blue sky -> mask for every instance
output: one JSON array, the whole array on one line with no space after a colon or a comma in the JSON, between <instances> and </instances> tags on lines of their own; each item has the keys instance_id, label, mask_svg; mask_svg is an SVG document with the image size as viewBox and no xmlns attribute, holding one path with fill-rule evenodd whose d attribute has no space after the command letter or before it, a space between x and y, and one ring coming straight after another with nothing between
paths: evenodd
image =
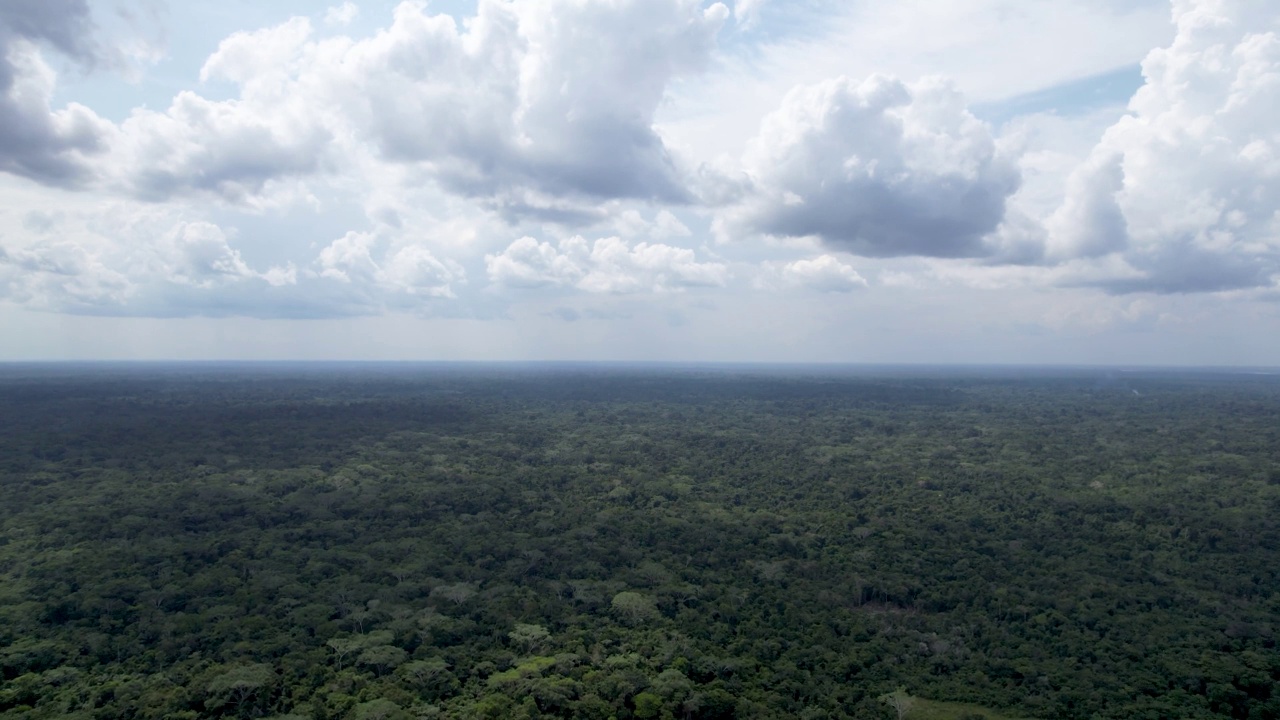
<instances>
[{"instance_id":1,"label":"blue sky","mask_svg":"<svg viewBox=\"0 0 1280 720\"><path fill-rule=\"evenodd\" d=\"M297 1L13 0L0 9L0 359L356 359L1038 363L1280 365L1280 129L1280 10L1247 0L1012 1L555 0L313 3Z\"/></svg>"}]
</instances>

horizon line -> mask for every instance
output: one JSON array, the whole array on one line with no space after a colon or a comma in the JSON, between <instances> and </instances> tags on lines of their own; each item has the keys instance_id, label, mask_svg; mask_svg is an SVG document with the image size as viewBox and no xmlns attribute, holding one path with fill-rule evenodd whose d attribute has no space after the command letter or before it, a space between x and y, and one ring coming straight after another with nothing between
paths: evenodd
<instances>
[{"instance_id":1,"label":"horizon line","mask_svg":"<svg viewBox=\"0 0 1280 720\"><path fill-rule=\"evenodd\" d=\"M369 359L142 359L0 359L0 368L23 366L250 366L325 365L404 366L571 366L656 367L807 368L829 368L1006 369L1116 370L1127 371L1158 370L1187 370L1280 373L1280 365L1222 365L1118 363L988 362L856 361L696 360L603 360L581 359L483 360Z\"/></svg>"}]
</instances>

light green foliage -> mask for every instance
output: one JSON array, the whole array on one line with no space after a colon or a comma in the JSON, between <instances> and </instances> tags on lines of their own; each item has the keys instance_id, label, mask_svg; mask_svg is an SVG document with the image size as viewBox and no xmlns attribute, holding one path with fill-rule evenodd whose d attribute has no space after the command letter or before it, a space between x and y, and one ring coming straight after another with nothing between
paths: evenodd
<instances>
[{"instance_id":1,"label":"light green foliage","mask_svg":"<svg viewBox=\"0 0 1280 720\"><path fill-rule=\"evenodd\" d=\"M408 657L407 652L400 648L388 645L379 645L363 649L357 661L360 665L369 666L377 669L380 673L384 673L397 667L406 661Z\"/></svg>"},{"instance_id":2,"label":"light green foliage","mask_svg":"<svg viewBox=\"0 0 1280 720\"><path fill-rule=\"evenodd\" d=\"M220 672L207 684L206 691L208 696L205 702L207 707L218 708L231 704L238 709L254 701L260 701L277 679L273 670L270 666L260 663L233 666Z\"/></svg>"},{"instance_id":3,"label":"light green foliage","mask_svg":"<svg viewBox=\"0 0 1280 720\"><path fill-rule=\"evenodd\" d=\"M544 645L551 635L545 627L536 624L518 623L508 636L515 645L525 652L535 651Z\"/></svg>"},{"instance_id":4,"label":"light green foliage","mask_svg":"<svg viewBox=\"0 0 1280 720\"><path fill-rule=\"evenodd\" d=\"M507 670L492 675L489 679L490 685L509 683L521 679L539 675L556 665L557 661L555 657L534 657L525 659L519 664Z\"/></svg>"},{"instance_id":5,"label":"light green foliage","mask_svg":"<svg viewBox=\"0 0 1280 720\"><path fill-rule=\"evenodd\" d=\"M427 660L416 660L405 664L399 667L398 673L418 686L427 685L448 673L448 665L444 660L437 658L432 658Z\"/></svg>"},{"instance_id":6,"label":"light green foliage","mask_svg":"<svg viewBox=\"0 0 1280 720\"><path fill-rule=\"evenodd\" d=\"M383 699L377 699L360 703L354 707L353 720L407 720L408 716L399 705L389 700Z\"/></svg>"},{"instance_id":7,"label":"light green foliage","mask_svg":"<svg viewBox=\"0 0 1280 720\"><path fill-rule=\"evenodd\" d=\"M658 616L657 608L652 598L641 593L630 591L625 591L615 594L611 601L610 607L619 618L632 623L637 623L654 619Z\"/></svg>"},{"instance_id":8,"label":"light green foliage","mask_svg":"<svg viewBox=\"0 0 1280 720\"><path fill-rule=\"evenodd\" d=\"M643 720L647 720L651 718L657 718L660 714L663 708L662 698L650 692L641 692L634 697L635 712L635 716Z\"/></svg>"},{"instance_id":9,"label":"light green foliage","mask_svg":"<svg viewBox=\"0 0 1280 720\"><path fill-rule=\"evenodd\" d=\"M905 720L916 705L916 699L906 692L905 688L899 687L895 691L880 696L879 700L893 710L897 720Z\"/></svg>"}]
</instances>

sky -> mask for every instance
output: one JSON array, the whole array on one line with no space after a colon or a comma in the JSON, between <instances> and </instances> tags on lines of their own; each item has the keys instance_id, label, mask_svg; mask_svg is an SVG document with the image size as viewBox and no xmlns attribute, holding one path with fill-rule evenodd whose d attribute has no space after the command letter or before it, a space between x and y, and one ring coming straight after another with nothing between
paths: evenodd
<instances>
[{"instance_id":1,"label":"sky","mask_svg":"<svg viewBox=\"0 0 1280 720\"><path fill-rule=\"evenodd\" d=\"M521 0L350 1L4 0L0 5L0 360L547 360L1280 366L1280 31L1280 5L1262 0Z\"/></svg>"}]
</instances>

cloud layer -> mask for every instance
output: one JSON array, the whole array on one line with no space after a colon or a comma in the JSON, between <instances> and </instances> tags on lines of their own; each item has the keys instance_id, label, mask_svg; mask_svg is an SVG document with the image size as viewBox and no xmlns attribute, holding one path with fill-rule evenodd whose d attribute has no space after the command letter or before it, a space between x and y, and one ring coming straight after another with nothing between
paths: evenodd
<instances>
[{"instance_id":1,"label":"cloud layer","mask_svg":"<svg viewBox=\"0 0 1280 720\"><path fill-rule=\"evenodd\" d=\"M590 244L579 235L560 242L557 246L528 237L518 239L501 253L486 255L485 262L490 281L500 286L525 289L569 287L591 293L608 293L663 292L698 287L718 287L726 284L729 274L725 265L712 262L698 262L692 250L661 244L639 243L632 247L618 237L601 238Z\"/></svg>"},{"instance_id":2,"label":"cloud layer","mask_svg":"<svg viewBox=\"0 0 1280 720\"><path fill-rule=\"evenodd\" d=\"M677 142L662 118L708 83L750 71L784 6L755 1L726 4L701 0L478 0L473 17L453 17L424 2L404 2L367 33L371 13L352 2L221 37L188 85L114 114L67 101L57 73L103 79L121 68L122 51L93 18L88 0L7 0L0 9L0 184L24 194L0 209L0 299L23 307L63 313L168 316L326 317L447 312L502 315L499 305L572 293L584 304L608 295L666 295L702 287L730 296L856 303L888 288L1017 288L1147 297L1181 294L1258 298L1280 294L1280 8L1252 0L1171 0L1172 39L1142 61L1143 85L1123 111L1110 105L1088 123L1064 116L992 124L974 115L956 81L942 75L811 78L755 101L731 152ZM1079 147L1036 146L1018 133L1034 122L1076 127Z\"/></svg>"}]
</instances>

